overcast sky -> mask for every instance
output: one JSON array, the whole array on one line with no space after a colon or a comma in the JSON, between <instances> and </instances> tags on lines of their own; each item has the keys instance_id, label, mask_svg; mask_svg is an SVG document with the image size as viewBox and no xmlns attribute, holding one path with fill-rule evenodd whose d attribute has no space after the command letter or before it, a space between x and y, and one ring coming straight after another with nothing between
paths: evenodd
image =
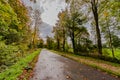
<instances>
[{"instance_id":1,"label":"overcast sky","mask_svg":"<svg viewBox=\"0 0 120 80\"><path fill-rule=\"evenodd\" d=\"M36 0L37 2L35 5L32 1L31 3L30 0L22 0L25 4L25 5L29 7L30 6L34 9L39 9L41 12L41 18L43 22L40 26L40 37L42 37L45 41L46 36L53 36L52 30L54 25L55 25L58 19L58 13L63 10L64 10L66 5L65 0Z\"/></svg>"},{"instance_id":2,"label":"overcast sky","mask_svg":"<svg viewBox=\"0 0 120 80\"><path fill-rule=\"evenodd\" d=\"M41 18L44 23L41 25L40 26L40 36L45 40L46 40L46 36L52 36L53 38L53 32L52 34L53 27L56 23L58 19L58 13L63 10L64 10L66 5L64 0L40 0L38 4L39 6L40 4L40 8L44 10L42 10Z\"/></svg>"},{"instance_id":3,"label":"overcast sky","mask_svg":"<svg viewBox=\"0 0 120 80\"><path fill-rule=\"evenodd\" d=\"M58 20L58 16L57 16L60 11L64 9L65 9L65 7L66 5L64 0L40 0L39 3L41 8L42 6L43 10L41 17L43 21L44 22L53 26L54 26L57 20Z\"/></svg>"}]
</instances>

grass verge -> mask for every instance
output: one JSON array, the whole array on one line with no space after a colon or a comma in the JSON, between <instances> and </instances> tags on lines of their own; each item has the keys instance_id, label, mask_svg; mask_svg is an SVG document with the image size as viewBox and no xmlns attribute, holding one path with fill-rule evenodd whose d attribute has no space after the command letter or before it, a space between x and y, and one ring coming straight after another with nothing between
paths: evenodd
<instances>
[{"instance_id":1,"label":"grass verge","mask_svg":"<svg viewBox=\"0 0 120 80\"><path fill-rule=\"evenodd\" d=\"M41 50L37 50L35 51L24 58L23 58L14 65L10 67L10 68L5 71L1 73L0 74L0 80L16 80L18 76L22 74L23 70L35 57L39 55L40 51Z\"/></svg>"},{"instance_id":2,"label":"grass verge","mask_svg":"<svg viewBox=\"0 0 120 80\"><path fill-rule=\"evenodd\" d=\"M76 61L90 66L103 71L108 73L116 77L120 77L120 64L110 62L98 59L96 59L89 57L81 56L70 53L67 53L55 51L51 50L51 51L60 55L71 59Z\"/></svg>"},{"instance_id":3,"label":"grass verge","mask_svg":"<svg viewBox=\"0 0 120 80\"><path fill-rule=\"evenodd\" d=\"M26 66L26 68L25 67L21 75L18 77L18 80L28 80L34 76L34 73L33 71L36 63L38 61L39 56L37 56ZM27 69L26 68L27 68Z\"/></svg>"},{"instance_id":4,"label":"grass verge","mask_svg":"<svg viewBox=\"0 0 120 80\"><path fill-rule=\"evenodd\" d=\"M113 57L112 52L111 50L107 48L103 48L103 55L111 57ZM114 49L114 54L117 59L120 60L120 49L118 48L116 49Z\"/></svg>"}]
</instances>

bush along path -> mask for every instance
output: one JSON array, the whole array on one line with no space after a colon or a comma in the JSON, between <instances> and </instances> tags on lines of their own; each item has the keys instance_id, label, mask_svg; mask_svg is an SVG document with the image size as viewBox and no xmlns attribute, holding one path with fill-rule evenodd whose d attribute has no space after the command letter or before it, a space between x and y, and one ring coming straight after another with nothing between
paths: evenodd
<instances>
[{"instance_id":1,"label":"bush along path","mask_svg":"<svg viewBox=\"0 0 120 80\"><path fill-rule=\"evenodd\" d=\"M16 64L12 66L8 69L2 73L0 73L0 80L17 80L20 75L21 75L24 70L28 68L30 69L33 68L28 65L34 60L32 59L36 59L34 58L39 55L40 51L41 50L37 50L35 51L24 58L23 58L16 63ZM23 80L24 80L24 79L23 78Z\"/></svg>"},{"instance_id":2,"label":"bush along path","mask_svg":"<svg viewBox=\"0 0 120 80\"><path fill-rule=\"evenodd\" d=\"M33 71L34 75L33 76L30 80L120 80L120 78L115 77L110 75L98 70L93 68L86 65L72 60L61 56L57 54L54 53L56 52L51 52L45 49L43 49L40 54L39 57L38 62L37 62L35 67Z\"/></svg>"}]
</instances>

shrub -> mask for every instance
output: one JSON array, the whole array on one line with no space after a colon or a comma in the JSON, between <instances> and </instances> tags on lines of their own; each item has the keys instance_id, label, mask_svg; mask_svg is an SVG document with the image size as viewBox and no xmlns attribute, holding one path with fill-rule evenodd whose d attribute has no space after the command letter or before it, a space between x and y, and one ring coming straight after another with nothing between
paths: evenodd
<instances>
[{"instance_id":1,"label":"shrub","mask_svg":"<svg viewBox=\"0 0 120 80\"><path fill-rule=\"evenodd\" d=\"M5 71L1 73L0 74L0 80L16 80L18 76L22 73L23 70L34 58L39 54L40 50L38 50L36 51L31 54L30 54L24 58L20 59L16 64L12 66L8 69Z\"/></svg>"}]
</instances>

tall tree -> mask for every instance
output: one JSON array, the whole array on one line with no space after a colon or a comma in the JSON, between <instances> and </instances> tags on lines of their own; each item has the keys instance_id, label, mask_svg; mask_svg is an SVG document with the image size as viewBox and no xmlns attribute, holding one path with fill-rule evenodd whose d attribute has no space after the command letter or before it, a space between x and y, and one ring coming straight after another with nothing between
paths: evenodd
<instances>
[{"instance_id":1,"label":"tall tree","mask_svg":"<svg viewBox=\"0 0 120 80\"><path fill-rule=\"evenodd\" d=\"M112 43L113 42L112 39L112 32L114 34L113 30L114 31L113 29L115 29L110 26L112 26L111 23L112 23L111 18L108 12L106 10L104 13L104 17L103 15L101 19L100 17L100 25L102 26L101 29L102 27L102 32L103 32L106 40L109 44L109 46L112 52L113 57L115 58L114 51ZM102 21L105 20L104 22Z\"/></svg>"},{"instance_id":2,"label":"tall tree","mask_svg":"<svg viewBox=\"0 0 120 80\"><path fill-rule=\"evenodd\" d=\"M63 51L65 51L65 46L67 37L66 36L67 33L66 28L66 22L65 24L66 14L67 10L64 10L66 11L61 11L63 12L59 13L58 18L59 16L59 23L61 28L60 28L62 32L61 31L62 37L62 43L63 47L62 45Z\"/></svg>"},{"instance_id":3,"label":"tall tree","mask_svg":"<svg viewBox=\"0 0 120 80\"><path fill-rule=\"evenodd\" d=\"M83 33L87 34L85 33L87 33L87 29L82 25L85 23L86 19L85 14L84 16L80 9L81 4L80 4L79 0L66 0L66 2L70 5L68 6L67 7L66 14L67 12L66 17L66 19L64 19L66 23L67 31L68 34L71 39L72 43L73 51L75 53L77 53L77 47L78 49L77 45Z\"/></svg>"},{"instance_id":4,"label":"tall tree","mask_svg":"<svg viewBox=\"0 0 120 80\"><path fill-rule=\"evenodd\" d=\"M39 10L35 10L34 13L34 23L35 23L33 31L33 35L32 40L33 48L37 47L36 46L36 42L39 37L39 29L41 22L40 14L41 14Z\"/></svg>"},{"instance_id":5,"label":"tall tree","mask_svg":"<svg viewBox=\"0 0 120 80\"><path fill-rule=\"evenodd\" d=\"M97 41L98 46L98 50L100 57L102 54L102 45L101 38L101 34L99 26L99 24L98 19L99 21L98 14L98 0L91 0L92 11L94 16L95 23L96 27Z\"/></svg>"},{"instance_id":6,"label":"tall tree","mask_svg":"<svg viewBox=\"0 0 120 80\"><path fill-rule=\"evenodd\" d=\"M100 14L101 18L100 16L100 23L102 30L103 34L104 33L106 41L109 42L109 46L111 50L113 56L115 59L114 48L112 44L113 40L112 38L114 37L111 35L118 35L119 34L119 30L118 27L120 19L119 17L119 15L120 17L118 8L120 5L120 3L118 3L114 1L107 1L107 5L104 6L104 10L103 8L102 11Z\"/></svg>"},{"instance_id":7,"label":"tall tree","mask_svg":"<svg viewBox=\"0 0 120 80\"><path fill-rule=\"evenodd\" d=\"M55 38L57 45L57 50L62 50L60 49L61 47L61 42L60 44L61 40L61 33L59 23L59 21L53 29L54 34L54 38Z\"/></svg>"}]
</instances>

